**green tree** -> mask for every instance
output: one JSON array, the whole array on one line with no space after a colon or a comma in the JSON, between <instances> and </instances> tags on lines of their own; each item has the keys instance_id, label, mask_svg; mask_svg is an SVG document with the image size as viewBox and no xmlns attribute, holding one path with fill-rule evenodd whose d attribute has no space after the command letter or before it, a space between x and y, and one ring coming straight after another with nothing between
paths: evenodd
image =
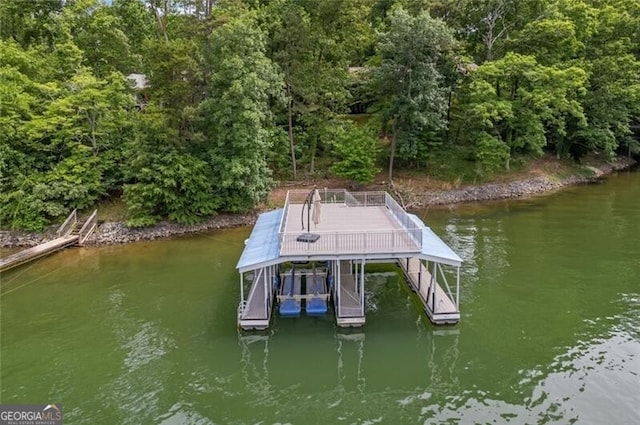
<instances>
[{"instance_id":1,"label":"green tree","mask_svg":"<svg viewBox=\"0 0 640 425\"><path fill-rule=\"evenodd\" d=\"M437 67L438 59L453 48L454 39L451 31L442 20L432 18L425 11L416 17L411 17L404 9L397 9L391 14L388 30L380 35L378 43L378 52L381 64L372 71L372 89L376 102L376 111L384 128L391 132L391 141L388 172L390 182L393 178L393 167L397 148L404 151L407 157L415 156L418 149L417 141L430 131L442 129L446 125L445 115L447 104L447 93L441 84L442 77Z\"/></svg>"},{"instance_id":2,"label":"green tree","mask_svg":"<svg viewBox=\"0 0 640 425\"><path fill-rule=\"evenodd\" d=\"M330 168L331 172L340 177L346 178L358 183L368 183L373 181L376 175L381 170L376 166L377 156L381 149L379 142L370 128L364 127L358 127L350 121L340 123L336 123L332 136L333 143L333 153L337 159Z\"/></svg>"},{"instance_id":3,"label":"green tree","mask_svg":"<svg viewBox=\"0 0 640 425\"><path fill-rule=\"evenodd\" d=\"M67 213L69 209L86 207L122 181L117 163L121 149L120 144L126 133L131 97L122 74L113 74L102 80L98 79L87 69L81 67L72 72L69 65L79 65L83 54L73 43L70 33L57 16L54 27L61 39L60 44L53 49L46 45L36 45L24 50L14 42L1 42L0 57L0 128L3 155L0 161L0 189L2 201L0 218L7 226L32 229L38 229L47 224L48 220ZM65 66L57 66L64 61Z\"/></svg>"},{"instance_id":4,"label":"green tree","mask_svg":"<svg viewBox=\"0 0 640 425\"><path fill-rule=\"evenodd\" d=\"M188 224L203 220L212 214L219 205L213 195L210 166L204 161L188 153L183 144L179 142L178 131L168 125L169 118L166 111L158 110L152 106L140 116L136 128L136 137L127 144L126 153L126 174L127 182L124 186L124 198L128 207L127 225L137 227L152 225L165 218Z\"/></svg>"},{"instance_id":5,"label":"green tree","mask_svg":"<svg viewBox=\"0 0 640 425\"><path fill-rule=\"evenodd\" d=\"M248 12L220 26L212 35L210 56L212 72L208 98L201 103L202 129L207 141L207 162L211 165L213 186L216 199L223 209L234 212L247 211L266 198L271 184L270 172L266 160L270 145L273 120L269 107L271 99L282 99L282 78L271 61L265 55L266 46L264 36L252 12Z\"/></svg>"},{"instance_id":6,"label":"green tree","mask_svg":"<svg viewBox=\"0 0 640 425\"><path fill-rule=\"evenodd\" d=\"M95 75L103 77L116 70L126 75L141 68L140 59L132 54L128 37L121 29L122 23L111 7L100 6L90 14L75 35L74 41L84 53L84 64L92 69Z\"/></svg>"},{"instance_id":7,"label":"green tree","mask_svg":"<svg viewBox=\"0 0 640 425\"><path fill-rule=\"evenodd\" d=\"M539 155L547 143L547 133L551 127L558 133L565 135L568 119L585 126L585 117L579 99L584 94L587 75L581 68L575 67L560 69L540 65L533 57L510 53L500 60L484 63L475 73L469 87L469 102L466 107L471 117L471 128L477 132L477 141L483 157L492 159L486 168L495 168L495 158L505 158L505 168L509 169L511 159L515 153L531 153ZM499 147L499 154L489 156L488 149L492 147ZM499 146L503 143L509 155L504 155L505 148ZM489 137L496 138L489 144Z\"/></svg>"},{"instance_id":8,"label":"green tree","mask_svg":"<svg viewBox=\"0 0 640 425\"><path fill-rule=\"evenodd\" d=\"M319 150L325 147L321 135L327 133L323 127L337 114L345 112L349 97L348 87L350 83L349 64L362 60L363 51L367 49L373 40L371 28L363 18L368 12L368 3L343 0L314 2L295 0L271 2L263 11L266 28L270 35L269 44L270 56L281 68L285 84L287 104L284 113L289 140L289 147L293 179L297 178L298 160L302 158L309 164L309 172L314 173L316 155ZM295 136L299 133L303 134L297 141Z\"/></svg>"}]
</instances>

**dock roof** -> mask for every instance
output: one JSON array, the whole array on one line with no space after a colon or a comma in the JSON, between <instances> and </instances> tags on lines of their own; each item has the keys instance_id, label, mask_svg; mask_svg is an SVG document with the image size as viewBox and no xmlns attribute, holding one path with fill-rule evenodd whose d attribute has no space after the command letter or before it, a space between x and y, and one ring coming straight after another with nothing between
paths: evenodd
<instances>
[{"instance_id":1,"label":"dock roof","mask_svg":"<svg viewBox=\"0 0 640 425\"><path fill-rule=\"evenodd\" d=\"M277 263L279 258L279 237L278 232L284 209L278 209L266 213L260 214L250 236L245 242L245 247L236 267L241 272L247 271Z\"/></svg>"},{"instance_id":2,"label":"dock roof","mask_svg":"<svg viewBox=\"0 0 640 425\"><path fill-rule=\"evenodd\" d=\"M462 260L454 251L431 230L431 228L425 225L420 218L413 214L408 214L411 219L419 226L422 227L422 249L419 257L423 259L437 262L454 266L461 266Z\"/></svg>"}]
</instances>

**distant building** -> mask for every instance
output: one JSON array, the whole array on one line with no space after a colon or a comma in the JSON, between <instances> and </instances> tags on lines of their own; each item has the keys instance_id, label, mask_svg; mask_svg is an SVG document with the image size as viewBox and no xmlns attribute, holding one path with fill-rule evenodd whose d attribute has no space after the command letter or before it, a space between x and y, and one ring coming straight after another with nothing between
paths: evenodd
<instances>
[{"instance_id":1,"label":"distant building","mask_svg":"<svg viewBox=\"0 0 640 425\"><path fill-rule=\"evenodd\" d=\"M127 79L131 81L133 84L133 88L137 90L141 90L147 87L147 79L145 74L132 73L127 76Z\"/></svg>"},{"instance_id":2,"label":"distant building","mask_svg":"<svg viewBox=\"0 0 640 425\"><path fill-rule=\"evenodd\" d=\"M143 109L148 101L148 97L145 89L149 87L147 83L147 79L145 74L133 73L126 77L129 81L131 86L136 92L135 98L136 102L136 106L141 110Z\"/></svg>"}]
</instances>

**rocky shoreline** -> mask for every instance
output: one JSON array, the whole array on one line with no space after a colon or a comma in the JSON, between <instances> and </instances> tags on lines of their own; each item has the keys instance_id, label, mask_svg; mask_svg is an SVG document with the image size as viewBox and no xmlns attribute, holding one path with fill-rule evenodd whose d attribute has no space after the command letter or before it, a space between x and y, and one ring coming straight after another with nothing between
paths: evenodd
<instances>
[{"instance_id":1,"label":"rocky shoreline","mask_svg":"<svg viewBox=\"0 0 640 425\"><path fill-rule=\"evenodd\" d=\"M506 183L493 183L443 191L433 191L403 196L406 208L421 208L465 203L528 197L551 192L567 186L594 182L613 172L629 168L635 165L637 161L627 158L620 158L617 162L591 166L592 175L574 175L560 179L548 176L539 176ZM217 229L253 225L258 214L221 214L195 225L181 225L176 223L164 222L152 227L139 229L126 227L122 222L102 222L96 231L85 244L94 246L118 244L162 238ZM44 233L34 233L0 230L0 247L9 248L33 246L54 238L55 229Z\"/></svg>"},{"instance_id":2,"label":"rocky shoreline","mask_svg":"<svg viewBox=\"0 0 640 425\"><path fill-rule=\"evenodd\" d=\"M633 167L637 162L630 158L622 157L613 163L604 163L597 166L587 166L593 174L589 175L574 175L564 178L543 175L505 183L491 183L478 186L470 186L458 189L442 191L433 191L416 194L408 194L404 199L406 208L421 208L465 203L512 199L546 194L568 186L593 183L598 181L608 174Z\"/></svg>"}]
</instances>

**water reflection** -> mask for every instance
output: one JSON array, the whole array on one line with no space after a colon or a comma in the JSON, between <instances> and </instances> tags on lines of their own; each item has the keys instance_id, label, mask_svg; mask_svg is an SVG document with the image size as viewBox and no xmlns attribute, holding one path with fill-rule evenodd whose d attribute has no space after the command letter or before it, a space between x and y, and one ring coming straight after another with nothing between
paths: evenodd
<instances>
[{"instance_id":1,"label":"water reflection","mask_svg":"<svg viewBox=\"0 0 640 425\"><path fill-rule=\"evenodd\" d=\"M517 384L500 392L490 392L480 389L465 389L454 396L450 391L445 404L440 400L430 403L421 403L432 398L429 393L419 392L405 399L404 404L421 404L421 418L424 423L505 423L570 424L574 423L599 424L610 423L615 424L640 423L640 391L640 331L637 325L637 319L640 315L640 296L636 294L623 294L619 302L625 306L622 313L609 317L584 320L584 328L575 343L553 358L550 363L516 371L519 377Z\"/></svg>"},{"instance_id":2,"label":"water reflection","mask_svg":"<svg viewBox=\"0 0 640 425\"><path fill-rule=\"evenodd\" d=\"M416 323L416 341L418 352L410 352L401 363L385 355L374 335L371 342L363 330L351 330L335 329L332 333L332 348L318 353L307 352L303 368L297 363L283 367L283 360L277 357L282 351L281 345L289 346L287 341L279 338L277 330L267 333L239 333L238 337L245 394L251 394L249 405L274 408L279 421L294 423L320 415L329 423L333 421L346 421L350 423L373 423L412 418L418 413L409 407L416 402L429 400L433 394L441 394L457 390L458 385L459 330L454 328L444 330L429 328L420 318ZM395 379L375 379L369 382L377 373L398 378L404 383L399 385ZM283 369L288 370L295 382L282 379ZM407 377L412 374L415 378L413 386L407 386ZM309 377L313 382L296 381L301 377ZM264 423L271 423L268 414ZM396 404L389 404L390 399L396 400Z\"/></svg>"},{"instance_id":3,"label":"water reflection","mask_svg":"<svg viewBox=\"0 0 640 425\"><path fill-rule=\"evenodd\" d=\"M521 403L514 403L502 394L468 390L449 397L446 404L434 403L422 406L421 416L425 423L504 423L569 424L578 422L590 424L619 423L640 423L640 414L636 407L640 405L639 384L640 368L638 362L639 344L626 333L615 333L604 341L595 341L582 347L575 347L554 359L548 367L523 371L519 387L527 387L532 383L536 384L529 394L520 394L524 397ZM411 402L422 400L418 393Z\"/></svg>"},{"instance_id":4,"label":"water reflection","mask_svg":"<svg viewBox=\"0 0 640 425\"><path fill-rule=\"evenodd\" d=\"M141 419L148 420L162 411L162 401L160 396L164 390L162 378L166 378L165 373L158 373L162 359L169 351L175 350L175 343L169 335L167 331L154 322L147 321L135 315L136 306L127 303L127 293L119 287L113 287L109 293L107 307L110 313L110 322L111 330L119 346L122 357L121 369L115 378L103 390L108 396L108 404L114 406L121 414L120 421L124 424L129 423L133 424L140 423Z\"/></svg>"}]
</instances>

